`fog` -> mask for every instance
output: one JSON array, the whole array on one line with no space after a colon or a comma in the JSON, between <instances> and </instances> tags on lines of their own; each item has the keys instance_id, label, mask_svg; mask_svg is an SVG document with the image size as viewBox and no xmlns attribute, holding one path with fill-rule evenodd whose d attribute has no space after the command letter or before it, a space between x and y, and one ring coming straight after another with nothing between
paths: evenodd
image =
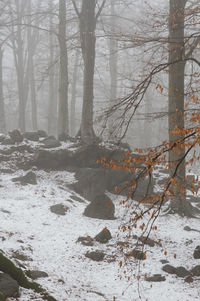
<instances>
[{"instance_id":1,"label":"fog","mask_svg":"<svg viewBox=\"0 0 200 301\"><path fill-rule=\"evenodd\" d=\"M61 36L59 26L62 16L59 10L59 1L52 1L22 0L20 1L1 1L1 39L2 61L2 85L1 108L1 131L6 132L18 128L23 132L42 129L57 137L62 131L59 134L59 122L63 119L65 135L75 136L81 127L84 86L84 63L79 30L79 18L73 6L72 1L66 1L66 22L65 27L66 36ZM154 3L146 5L144 1L107 1L97 21L95 32L96 37L95 54L93 101L93 121L96 135L102 135L102 127L106 118L106 110L131 93L132 88L144 74L147 61L153 59L162 60L164 49L158 49L156 55L141 41L141 46L135 45L134 40L138 38L143 39L163 33L167 37L166 28L167 24L163 24L163 29L153 31L154 16L158 19L163 18L163 13L167 15L167 8ZM161 119L155 118L152 113L167 112L167 96L155 89L155 85L166 81L163 75L157 83L153 84L148 90L143 102L132 119L126 139L133 147L144 147L156 145L167 136L167 121L164 115ZM64 106L58 103L62 93L59 87L61 80L60 71L64 61L67 82L64 88L65 117L59 115L59 108ZM108 120L106 128L103 132L103 139L119 139L123 129L117 126L111 129L112 120ZM60 40L67 49L61 55ZM76 1L77 8L81 13L81 1ZM152 135L151 130L158 131L160 135ZM102 3L98 3L95 9L96 14ZM144 17L148 16L148 24L144 24ZM94 56L90 52L88 56Z\"/></svg>"},{"instance_id":2,"label":"fog","mask_svg":"<svg viewBox=\"0 0 200 301\"><path fill-rule=\"evenodd\" d=\"M200 105L199 92L200 8L198 0L1 0L0 4L0 300L36 301L132 301L141 300L158 301L199 300L200 254L199 238L200 196L200 165Z\"/></svg>"}]
</instances>

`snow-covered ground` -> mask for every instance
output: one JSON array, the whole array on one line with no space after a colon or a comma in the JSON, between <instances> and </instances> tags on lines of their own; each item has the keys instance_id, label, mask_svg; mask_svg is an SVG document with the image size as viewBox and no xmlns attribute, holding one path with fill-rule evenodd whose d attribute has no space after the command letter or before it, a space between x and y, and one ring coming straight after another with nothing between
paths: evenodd
<instances>
[{"instance_id":1,"label":"snow-covered ground","mask_svg":"<svg viewBox=\"0 0 200 301\"><path fill-rule=\"evenodd\" d=\"M119 232L118 227L122 223L123 210L119 204L119 197L112 196L116 206L116 220L107 221L89 218L82 215L88 201L81 203L71 198L75 193L66 186L74 181L74 174L66 171L56 172L35 171L37 177L38 185L29 185L23 186L11 181L12 177L23 175L23 171L17 171L13 174L1 174L0 183L0 247L8 257L12 257L12 253L18 251L30 257L32 261L21 262L27 269L45 271L50 277L36 280L53 296L59 301L99 301L103 300L132 301L139 300L139 291L143 300L156 301L185 301L200 300L200 290L199 279L195 279L193 283L185 283L183 278L178 278L174 275L169 275L162 271L161 259L167 259L173 266L183 266L188 269L200 264L200 260L193 259L193 252L196 246L200 244L200 234L196 232L187 232L182 229L188 224L191 228L200 229L200 223L198 219L189 219L176 216L161 216L156 223L158 230L151 233L151 238L161 241L163 246L147 247L147 257L144 267L141 262L140 273L141 277L139 281L130 273L133 268L132 274L138 273L138 267L134 258L129 259L125 267L119 267L119 262L125 258L120 252L117 242L126 240L125 235ZM105 227L109 229L113 238L106 244L95 243L93 247L84 246L76 242L79 236L89 236L93 237ZM106 253L105 259L101 262L95 262L85 257L85 252L98 249ZM42 301L43 299L32 291L22 289L19 301L27 301L31 300ZM58 216L50 211L50 206L61 203L68 206L69 210L65 216ZM149 283L144 280L144 274L152 275L158 273L166 276L166 281L158 283ZM124 278L124 269L130 274L131 278L130 282ZM134 233L140 235L137 229ZM167 256L163 255L166 249ZM177 255L176 260L173 254Z\"/></svg>"}]
</instances>

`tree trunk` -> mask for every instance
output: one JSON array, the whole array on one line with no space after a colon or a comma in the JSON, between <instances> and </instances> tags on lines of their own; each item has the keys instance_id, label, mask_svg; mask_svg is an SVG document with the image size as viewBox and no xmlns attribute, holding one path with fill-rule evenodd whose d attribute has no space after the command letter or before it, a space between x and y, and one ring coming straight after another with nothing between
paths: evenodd
<instances>
[{"instance_id":1,"label":"tree trunk","mask_svg":"<svg viewBox=\"0 0 200 301\"><path fill-rule=\"evenodd\" d=\"M30 88L31 96L30 94L31 100L31 113L32 125L33 131L37 131L38 130L37 113L37 106L36 95L35 78L35 72L33 62L33 57L31 57L31 62L30 79Z\"/></svg>"},{"instance_id":2,"label":"tree trunk","mask_svg":"<svg viewBox=\"0 0 200 301\"><path fill-rule=\"evenodd\" d=\"M32 29L30 25L27 30L27 39L28 47L27 45L28 51L28 77L30 88L31 111L31 113L32 127L33 131L37 131L38 126L37 125L37 106L36 95L35 78L34 57L38 40L38 29L36 28ZM31 4L31 0L28 0L28 5L27 12L28 16L27 18L28 24L31 24L32 20L31 19L32 8ZM38 17L36 17L35 24L37 27L39 22ZM39 12L40 2L38 2L38 10Z\"/></svg>"},{"instance_id":3,"label":"tree trunk","mask_svg":"<svg viewBox=\"0 0 200 301\"><path fill-rule=\"evenodd\" d=\"M53 45L53 11L52 13L53 8L52 4L52 0L49 0L50 19L49 24L50 33L49 34L49 52L50 50L49 57L49 95L48 114L48 134L53 135L57 133L56 127L57 123L57 106L55 96L55 60L54 62L55 53Z\"/></svg>"},{"instance_id":4,"label":"tree trunk","mask_svg":"<svg viewBox=\"0 0 200 301\"><path fill-rule=\"evenodd\" d=\"M111 37L109 41L109 57L110 77L110 107L113 107L114 103L117 97L117 59L118 57L117 52L117 48L118 44L114 37ZM111 33L113 36L115 29L116 25L115 8L115 0L110 0L110 10L111 14L110 23ZM113 122L112 118L109 118L108 123L108 138L112 138L112 130Z\"/></svg>"},{"instance_id":5,"label":"tree trunk","mask_svg":"<svg viewBox=\"0 0 200 301\"><path fill-rule=\"evenodd\" d=\"M94 71L95 61L95 49L96 39L95 35L96 23L95 13L96 1L90 0L82 0L82 8L80 16L80 30L81 46L84 63L84 70L83 74L84 78L83 83L83 104L82 108L81 133L81 138L83 142L88 143L92 143L95 139L95 135L93 127L93 97L94 99L93 90Z\"/></svg>"},{"instance_id":6,"label":"tree trunk","mask_svg":"<svg viewBox=\"0 0 200 301\"><path fill-rule=\"evenodd\" d=\"M111 37L110 40L110 55L109 59L110 71L111 87L110 92L110 99L112 103L117 97L117 42L114 37ZM115 4L114 0L111 0L111 31L113 35L115 30L116 25L115 8Z\"/></svg>"},{"instance_id":7,"label":"tree trunk","mask_svg":"<svg viewBox=\"0 0 200 301\"><path fill-rule=\"evenodd\" d=\"M3 51L0 47L0 131L1 133L5 133L6 131L6 125L5 112L4 103L3 86Z\"/></svg>"},{"instance_id":8,"label":"tree trunk","mask_svg":"<svg viewBox=\"0 0 200 301\"><path fill-rule=\"evenodd\" d=\"M59 89L59 99L58 120L58 136L63 136L63 137L69 134L69 130L68 97L68 53L66 43L66 4L65 0L59 0L59 35L58 35L60 51L60 68Z\"/></svg>"},{"instance_id":9,"label":"tree trunk","mask_svg":"<svg viewBox=\"0 0 200 301\"><path fill-rule=\"evenodd\" d=\"M71 137L76 135L76 95L77 77L78 70L79 52L77 48L76 52L74 66L72 82L72 86L71 103L70 120Z\"/></svg>"},{"instance_id":10,"label":"tree trunk","mask_svg":"<svg viewBox=\"0 0 200 301\"><path fill-rule=\"evenodd\" d=\"M184 78L185 62L182 61L185 55L184 36L184 17L186 0L170 0L169 32L169 98L168 103L169 121L169 139L170 145L172 145L179 140L184 138L184 133L181 132L184 130ZM173 213L177 213L181 215L191 216L192 214L190 204L186 201L185 178L186 174L184 157L185 155L185 148L184 144L180 144L169 152L169 166L170 176L175 177L176 183L171 186L173 193L170 204L170 208L169 212ZM180 133L175 135L174 132L177 128L181 130ZM177 165L180 165L175 175L174 174Z\"/></svg>"}]
</instances>

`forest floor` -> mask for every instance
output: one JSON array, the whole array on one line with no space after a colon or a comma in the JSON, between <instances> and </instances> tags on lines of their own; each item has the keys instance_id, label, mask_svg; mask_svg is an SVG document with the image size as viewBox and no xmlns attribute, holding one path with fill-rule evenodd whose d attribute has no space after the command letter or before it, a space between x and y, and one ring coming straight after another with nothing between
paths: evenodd
<instances>
[{"instance_id":1,"label":"forest floor","mask_svg":"<svg viewBox=\"0 0 200 301\"><path fill-rule=\"evenodd\" d=\"M47 291L59 301L99 301L103 300L130 301L140 300L159 301L185 301L200 300L200 278L194 278L193 283L185 283L184 278L180 278L173 274L168 274L162 271L162 259L168 260L170 264L176 267L182 266L189 270L200 263L200 259L194 259L193 254L195 247L200 244L200 233L192 231L188 232L183 229L187 224L192 228L200 230L200 220L182 218L175 215L165 216L160 216L156 222L158 229L151 233L151 238L157 241L161 241L162 246L146 247L147 259L140 264L131 256L124 264L124 256L120 251L120 243L127 241L126 234L119 231L118 227L123 223L124 210L119 203L123 198L109 194L116 206L115 220L108 221L90 218L83 216L83 212L88 203L85 199L82 203L73 199L75 193L66 186L75 181L73 173L65 171L49 172L38 170L34 171L37 176L37 185L23 185L12 182L12 178L25 174L22 170L15 170L13 174L1 173L0 184L0 248L11 260L16 253L24 255L26 259L15 261L23 265L25 269L44 271L48 274L48 278L41 278L37 280ZM78 236L95 236L106 226L112 234L112 238L106 245L95 242L94 246L84 246L77 242ZM21 295L18 301L43 301L41 297L30 290L21 289ZM93 250L101 250L106 254L103 261L97 262L85 257L86 252ZM65 216L58 216L50 211L50 206L61 203L69 208ZM166 281L155 283L145 281L145 275L151 276L155 273L166 277ZM124 270L131 281L124 277ZM141 275L139 280L132 274ZM140 235L139 230L135 230L135 234ZM132 240L132 248L136 242ZM123 261L122 267L118 264ZM163 255L166 250L168 255ZM17 299L10 298L9 301Z\"/></svg>"}]
</instances>

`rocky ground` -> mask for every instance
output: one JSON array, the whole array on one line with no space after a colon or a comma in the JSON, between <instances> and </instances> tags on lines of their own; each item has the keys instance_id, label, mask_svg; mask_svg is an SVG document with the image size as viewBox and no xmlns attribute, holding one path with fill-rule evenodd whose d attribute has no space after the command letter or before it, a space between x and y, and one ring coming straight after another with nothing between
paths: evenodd
<instances>
[{"instance_id":1,"label":"rocky ground","mask_svg":"<svg viewBox=\"0 0 200 301\"><path fill-rule=\"evenodd\" d=\"M150 239L145 240L137 229L128 241L125 233L119 232L118 228L124 221L124 210L120 204L124 197L114 194L116 184L123 184L130 175L126 172L122 173L103 170L97 162L99 156L111 156L117 158L127 151L126 147L118 148L103 145L86 148L73 141L61 142L52 137L48 138L44 133L27 133L22 137L20 133L11 133L10 137L0 136L0 170L1 174L0 185L0 285L0 300L5 300L5 296L15 296L7 300L17 300L22 301L35 300L39 301L44 299L44 295L38 294L32 289L24 288L22 283L9 271L5 267L2 263L4 257L8 258L19 267L30 282L35 281L55 300L61 301L120 300L118 301L139 300L139 294L143 300L157 301L200 300L199 284L200 274L200 223L198 219L188 219L175 216L161 216L157 221L157 231L152 231ZM154 189L158 189L165 179L165 173L156 172ZM145 257L141 248L128 255L135 247L138 242L145 245ZM144 182L135 198L137 199L147 183L144 178ZM199 207L198 197L191 200Z\"/></svg>"}]
</instances>

